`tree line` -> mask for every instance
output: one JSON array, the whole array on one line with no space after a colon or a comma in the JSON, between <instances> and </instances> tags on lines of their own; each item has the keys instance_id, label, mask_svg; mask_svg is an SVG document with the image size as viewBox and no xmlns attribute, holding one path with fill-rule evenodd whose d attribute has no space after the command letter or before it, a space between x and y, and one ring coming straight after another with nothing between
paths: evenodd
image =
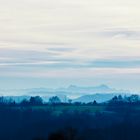
<instances>
[{"instance_id":1,"label":"tree line","mask_svg":"<svg viewBox=\"0 0 140 140\"><path fill-rule=\"evenodd\" d=\"M20 102L17 103L13 98L6 99L8 98L1 96L0 99L0 105L24 105L22 106L31 105L38 105L55 104L67 104L84 105L84 104L91 105L95 105L100 104L95 100L93 100L93 102L86 103L78 102L72 102L71 98L70 100L69 98L67 102L60 101L62 100L57 96L53 96L48 99L48 102L44 102L42 97L38 96L32 96L28 99L24 99ZM131 104L140 104L140 96L138 95L132 95L128 96L124 95L125 96L119 95L114 96L111 100L110 100L106 102L105 103L105 104L114 105Z\"/></svg>"}]
</instances>

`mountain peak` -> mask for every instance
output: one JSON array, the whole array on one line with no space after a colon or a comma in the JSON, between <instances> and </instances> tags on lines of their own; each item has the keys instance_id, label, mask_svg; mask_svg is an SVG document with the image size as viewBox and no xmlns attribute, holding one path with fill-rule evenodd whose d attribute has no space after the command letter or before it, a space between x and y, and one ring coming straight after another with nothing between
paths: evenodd
<instances>
[{"instance_id":1,"label":"mountain peak","mask_svg":"<svg viewBox=\"0 0 140 140\"><path fill-rule=\"evenodd\" d=\"M74 89L78 87L75 85L71 85L67 88L70 89Z\"/></svg>"},{"instance_id":2,"label":"mountain peak","mask_svg":"<svg viewBox=\"0 0 140 140\"><path fill-rule=\"evenodd\" d=\"M98 88L105 89L110 89L109 86L108 86L104 84L100 85L99 84Z\"/></svg>"}]
</instances>

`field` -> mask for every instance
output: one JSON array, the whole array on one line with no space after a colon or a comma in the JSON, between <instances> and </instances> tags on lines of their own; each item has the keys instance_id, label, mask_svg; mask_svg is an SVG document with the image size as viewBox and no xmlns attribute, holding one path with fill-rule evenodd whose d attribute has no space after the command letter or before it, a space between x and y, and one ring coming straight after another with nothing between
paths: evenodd
<instances>
[{"instance_id":1,"label":"field","mask_svg":"<svg viewBox=\"0 0 140 140\"><path fill-rule=\"evenodd\" d=\"M67 111L70 112L77 112L75 111L82 112L91 112L89 113L101 112L105 110L106 106L104 105L45 105L43 106L31 106L21 107L17 106L11 108L16 109L21 109L25 110L27 109L36 110L40 110L53 111L54 114L60 114Z\"/></svg>"},{"instance_id":2,"label":"field","mask_svg":"<svg viewBox=\"0 0 140 140\"><path fill-rule=\"evenodd\" d=\"M119 140L136 140L140 139L139 131L140 125L140 116L139 105L134 104L128 105L130 104L118 104L120 105L112 104L81 104L57 104L49 105L51 104L35 105L24 105L16 104L14 105L6 105L0 107L0 136L0 140L41 140L59 140L61 139L51 139L51 137L56 136L62 136L61 140L95 140L93 139L104 140ZM128 137L130 139L124 139Z\"/></svg>"}]
</instances>

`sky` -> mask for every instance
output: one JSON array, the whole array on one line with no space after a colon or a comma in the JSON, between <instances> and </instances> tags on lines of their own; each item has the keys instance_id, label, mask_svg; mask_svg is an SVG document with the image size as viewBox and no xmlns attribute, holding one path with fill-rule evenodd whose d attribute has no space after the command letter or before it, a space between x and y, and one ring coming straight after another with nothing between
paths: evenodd
<instances>
[{"instance_id":1,"label":"sky","mask_svg":"<svg viewBox=\"0 0 140 140\"><path fill-rule=\"evenodd\" d=\"M109 0L11 0L0 0L0 89L43 87L64 87L72 84L89 86L102 84L106 84L119 89L127 89L135 91L140 91L140 11L140 0L119 0L115 1Z\"/></svg>"}]
</instances>

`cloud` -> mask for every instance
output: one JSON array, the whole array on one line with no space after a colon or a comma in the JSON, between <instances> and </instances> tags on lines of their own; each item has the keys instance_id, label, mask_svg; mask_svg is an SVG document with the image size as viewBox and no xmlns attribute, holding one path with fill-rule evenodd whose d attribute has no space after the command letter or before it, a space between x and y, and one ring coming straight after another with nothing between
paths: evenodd
<instances>
[{"instance_id":1,"label":"cloud","mask_svg":"<svg viewBox=\"0 0 140 140\"><path fill-rule=\"evenodd\" d=\"M29 67L33 69L39 67L44 69L51 68L60 68L67 67L69 64L71 68L72 64L73 66L76 65L72 63L74 63L74 59L69 57L68 58L63 56L62 54L66 52L64 51L68 51L69 53L69 50L61 51L56 49L52 50L47 49L44 51L25 50L13 49L0 49L0 67L7 67L7 70L5 71L8 71L8 67L14 67L15 69L19 67L25 68L23 67ZM62 47L61 49L63 49Z\"/></svg>"},{"instance_id":2,"label":"cloud","mask_svg":"<svg viewBox=\"0 0 140 140\"><path fill-rule=\"evenodd\" d=\"M52 58L56 59L54 58L60 55L59 54L54 52L40 51L29 50L13 49L8 49L0 48L0 59L1 63L4 62L4 63L8 62L8 61L12 63L13 62L29 62L42 61L49 60L47 61L54 59Z\"/></svg>"},{"instance_id":3,"label":"cloud","mask_svg":"<svg viewBox=\"0 0 140 140\"><path fill-rule=\"evenodd\" d=\"M76 52L78 51L72 48L61 48L57 47L59 48L54 48L46 49L46 51L37 51L29 50L9 49L0 49L0 67L6 67L8 72L8 67L11 68L17 69L21 66L24 70L29 68L35 70L35 69L46 70L61 69L66 68L64 69L69 69L74 68L72 69L85 68L102 68L139 68L140 66L140 57L132 57L128 56L116 57L101 58L97 58L92 56L92 50L91 53L88 53L89 49L87 52Z\"/></svg>"},{"instance_id":4,"label":"cloud","mask_svg":"<svg viewBox=\"0 0 140 140\"><path fill-rule=\"evenodd\" d=\"M75 68L71 68L69 69L60 69L54 70L56 69L50 70L38 69L37 71L36 69L34 70L30 69L26 70L19 70L15 72L14 70L12 71L13 70L6 72L4 71L1 73L0 74L1 77L11 77L20 78L24 77L37 78L53 78L60 79L69 78L74 80L75 79L83 79L83 78L87 79L91 79L93 78L98 79L110 78L110 76L116 78L120 78L117 76L121 76L126 78L130 76L130 77L135 76L140 76L140 68L123 68L125 69L117 68L101 68L103 69L97 68L86 68L80 69L82 68L73 69Z\"/></svg>"},{"instance_id":5,"label":"cloud","mask_svg":"<svg viewBox=\"0 0 140 140\"><path fill-rule=\"evenodd\" d=\"M103 31L97 34L101 34L99 35L110 38L119 39L124 39L131 40L129 39L135 40L139 40L140 38L140 31L138 30L123 29L111 29L113 30L110 29L108 30Z\"/></svg>"},{"instance_id":6,"label":"cloud","mask_svg":"<svg viewBox=\"0 0 140 140\"><path fill-rule=\"evenodd\" d=\"M71 47L70 49L70 47L68 48L64 46L65 47L52 47L48 48L48 50L56 52L72 52L76 50L76 49Z\"/></svg>"},{"instance_id":7,"label":"cloud","mask_svg":"<svg viewBox=\"0 0 140 140\"><path fill-rule=\"evenodd\" d=\"M89 63L89 66L93 67L104 68L140 68L140 60L126 60L128 59L124 60L115 60L111 59L109 60L102 60L94 61Z\"/></svg>"}]
</instances>

